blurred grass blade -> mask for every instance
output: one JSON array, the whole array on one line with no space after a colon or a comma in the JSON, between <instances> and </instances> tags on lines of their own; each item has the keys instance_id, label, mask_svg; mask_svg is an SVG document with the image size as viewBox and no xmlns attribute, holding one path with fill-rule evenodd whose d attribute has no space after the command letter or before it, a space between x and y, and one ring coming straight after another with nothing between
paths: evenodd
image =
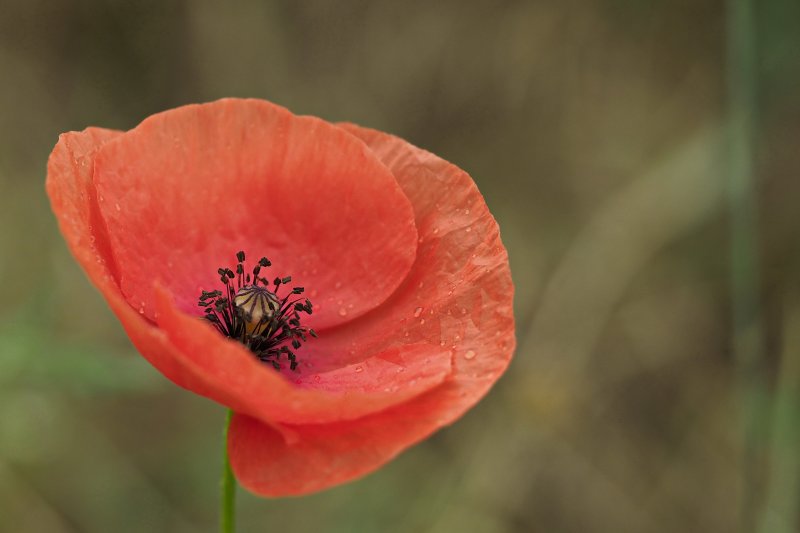
<instances>
[{"instance_id":1,"label":"blurred grass blade","mask_svg":"<svg viewBox=\"0 0 800 533\"><path fill-rule=\"evenodd\" d=\"M743 469L743 489L741 507L743 531L755 531L761 479L759 463L765 449L766 437L765 424L767 419L769 401L763 367L764 343L761 318L757 215L755 159L755 143L757 107L755 15L753 2L749 0L729 0L727 6L728 67L727 72L728 100L728 190L731 238L731 294L733 322L733 348L737 366L742 406L742 418L744 446Z\"/></svg>"},{"instance_id":2,"label":"blurred grass blade","mask_svg":"<svg viewBox=\"0 0 800 533\"><path fill-rule=\"evenodd\" d=\"M800 432L800 405L800 302L799 293L795 291L792 298L787 298L784 308L786 314L783 326L784 339L780 367L780 372L772 417L770 456L771 460L770 476L766 502L759 526L762 533L792 533L800 530L797 505L800 500Z\"/></svg>"}]
</instances>

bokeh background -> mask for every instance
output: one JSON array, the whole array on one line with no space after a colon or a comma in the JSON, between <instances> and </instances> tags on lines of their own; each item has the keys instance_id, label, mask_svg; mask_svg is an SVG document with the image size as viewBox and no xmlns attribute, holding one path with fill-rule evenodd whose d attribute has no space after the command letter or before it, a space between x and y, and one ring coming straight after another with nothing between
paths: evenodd
<instances>
[{"instance_id":1,"label":"bokeh background","mask_svg":"<svg viewBox=\"0 0 800 533\"><path fill-rule=\"evenodd\" d=\"M447 1L286 1L278 2L1 0L0 5L0 517L0 532L190 532L215 531L223 408L172 385L135 353L118 323L68 254L42 189L46 160L60 132L96 125L127 130L152 113L182 104L233 96L264 97L296 111L391 131L471 172L499 223L515 277L519 348L510 370L481 404L458 422L363 480L303 499L264 500L239 492L240 532L665 532L798 531L800 464L800 153L800 2L768 0L738 20L732 14L745 3L713 0Z\"/></svg>"}]
</instances>

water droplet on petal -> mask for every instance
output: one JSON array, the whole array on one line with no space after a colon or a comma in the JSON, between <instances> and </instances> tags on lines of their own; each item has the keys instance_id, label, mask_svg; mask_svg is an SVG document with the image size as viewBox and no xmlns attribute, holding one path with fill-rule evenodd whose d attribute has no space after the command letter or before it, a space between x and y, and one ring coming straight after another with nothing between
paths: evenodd
<instances>
[{"instance_id":1,"label":"water droplet on petal","mask_svg":"<svg viewBox=\"0 0 800 533\"><path fill-rule=\"evenodd\" d=\"M466 308L462 308L461 311L462 315L466 315L467 313L468 312Z\"/></svg>"},{"instance_id":2,"label":"water droplet on petal","mask_svg":"<svg viewBox=\"0 0 800 533\"><path fill-rule=\"evenodd\" d=\"M355 372L358 373L359 373L363 372L363 368L362 366L358 366L355 368Z\"/></svg>"},{"instance_id":3,"label":"water droplet on petal","mask_svg":"<svg viewBox=\"0 0 800 533\"><path fill-rule=\"evenodd\" d=\"M476 352L473 350L469 350L464 353L464 358L468 360L474 359L473 358L476 356Z\"/></svg>"},{"instance_id":4,"label":"water droplet on petal","mask_svg":"<svg viewBox=\"0 0 800 533\"><path fill-rule=\"evenodd\" d=\"M115 209L119 212L121 211L121 207L119 203L115 203Z\"/></svg>"},{"instance_id":5,"label":"water droplet on petal","mask_svg":"<svg viewBox=\"0 0 800 533\"><path fill-rule=\"evenodd\" d=\"M347 315L347 309L343 308L340 308L338 314L343 317Z\"/></svg>"},{"instance_id":6,"label":"water droplet on petal","mask_svg":"<svg viewBox=\"0 0 800 533\"><path fill-rule=\"evenodd\" d=\"M315 375L313 379L314 379L314 382L319 383L321 380L321 376L319 375Z\"/></svg>"},{"instance_id":7,"label":"water droplet on petal","mask_svg":"<svg viewBox=\"0 0 800 533\"><path fill-rule=\"evenodd\" d=\"M335 289L338 289L342 287L342 283L341 281L337 281L335 284Z\"/></svg>"},{"instance_id":8,"label":"water droplet on petal","mask_svg":"<svg viewBox=\"0 0 800 533\"><path fill-rule=\"evenodd\" d=\"M414 316L415 318L419 317L422 313L423 312L423 308L421 307L417 307L414 311Z\"/></svg>"},{"instance_id":9,"label":"water droplet on petal","mask_svg":"<svg viewBox=\"0 0 800 533\"><path fill-rule=\"evenodd\" d=\"M422 318L420 320L420 325L424 325L425 324L425 320L426 319Z\"/></svg>"},{"instance_id":10,"label":"water droplet on petal","mask_svg":"<svg viewBox=\"0 0 800 533\"><path fill-rule=\"evenodd\" d=\"M464 213L465 215L469 215L470 213L470 209L465 209Z\"/></svg>"},{"instance_id":11,"label":"water droplet on petal","mask_svg":"<svg viewBox=\"0 0 800 533\"><path fill-rule=\"evenodd\" d=\"M418 285L418 288L422 288L424 285L424 281L420 281Z\"/></svg>"},{"instance_id":12,"label":"water droplet on petal","mask_svg":"<svg viewBox=\"0 0 800 533\"><path fill-rule=\"evenodd\" d=\"M434 228L432 233L435 235L438 234L439 230L439 228Z\"/></svg>"}]
</instances>

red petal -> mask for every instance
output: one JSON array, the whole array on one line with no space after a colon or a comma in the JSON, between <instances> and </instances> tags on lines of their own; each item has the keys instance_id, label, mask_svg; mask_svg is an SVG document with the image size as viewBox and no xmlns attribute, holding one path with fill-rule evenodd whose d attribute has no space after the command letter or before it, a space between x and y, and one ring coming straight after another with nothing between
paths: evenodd
<instances>
[{"instance_id":1,"label":"red petal","mask_svg":"<svg viewBox=\"0 0 800 533\"><path fill-rule=\"evenodd\" d=\"M298 424L324 423L352 419L385 409L408 400L442 383L451 371L450 353L444 350L434 353L425 346L417 347L410 345L392 351L402 364L389 363L379 354L356 365L323 372L299 374L286 369L281 374L271 367L257 361L249 351L238 342L226 339L207 323L176 309L165 290L156 288L158 323L167 335L172 346L181 352L181 360L211 386L192 390L239 411L269 422L274 421ZM399 375L403 375L403 387L398 385Z\"/></svg>"},{"instance_id":2,"label":"red petal","mask_svg":"<svg viewBox=\"0 0 800 533\"><path fill-rule=\"evenodd\" d=\"M407 400L441 383L450 372L450 355L445 349L433 354L425 347L407 346L370 354L362 353L361 363L333 370L328 366L315 373L290 374L297 383L290 384L272 369L256 362L250 353L236 343L229 342L196 318L184 315L172 307L170 296L162 295L159 317L161 329L131 308L122 295L112 273L115 269L103 220L99 214L91 177L98 148L121 133L104 130L90 129L82 133L69 133L62 136L50 159L47 186L53 206L68 244L81 265L106 298L136 347L154 366L178 385L270 423L274 420L296 423L316 423L357 418ZM402 380L406 383L402 388L397 384Z\"/></svg>"},{"instance_id":3,"label":"red petal","mask_svg":"<svg viewBox=\"0 0 800 533\"><path fill-rule=\"evenodd\" d=\"M62 134L48 161L48 172L46 187L52 207L69 248L92 282L102 293L115 313L121 321L132 341L147 359L166 376L181 386L192 389L196 386L196 378L175 358L176 352L169 344L165 335L133 310L123 298L116 281L115 265L111 257L105 225L98 211L95 191L92 181L94 158L99 148L123 133L115 131L96 128L89 128L82 132L71 132Z\"/></svg>"},{"instance_id":4,"label":"red petal","mask_svg":"<svg viewBox=\"0 0 800 533\"><path fill-rule=\"evenodd\" d=\"M356 354L373 353L407 343L419 346L426 344L433 355L444 346L454 351L454 373L444 384L399 406L352 421L320 425L298 425L288 427L294 437L290 442L252 418L237 414L229 434L230 458L239 482L256 493L273 496L310 493L347 481L373 470L439 428L456 420L482 397L507 367L514 349L513 290L506 251L500 240L498 228L477 188L466 173L439 158L396 137L351 125L342 127L363 140L393 174L414 207L420 242L416 261L402 285L384 304L369 314L307 345L315 351L339 355L332 367L349 361L350 346Z\"/></svg>"},{"instance_id":5,"label":"red petal","mask_svg":"<svg viewBox=\"0 0 800 533\"><path fill-rule=\"evenodd\" d=\"M118 266L121 290L132 305L154 319L153 283L158 279L175 297L179 309L196 314L199 291L218 289L217 267L233 265L238 249L250 254L250 266L264 254L273 262L269 277L292 275L295 285L307 287L316 311L308 322L319 329L357 317L381 303L399 285L414 260L417 238L411 206L387 169L359 141L334 126L314 117L297 117L285 109L265 101L227 99L208 104L185 106L149 117L136 128L103 147L97 157L94 179L101 212L108 225L111 247Z\"/></svg>"}]
</instances>

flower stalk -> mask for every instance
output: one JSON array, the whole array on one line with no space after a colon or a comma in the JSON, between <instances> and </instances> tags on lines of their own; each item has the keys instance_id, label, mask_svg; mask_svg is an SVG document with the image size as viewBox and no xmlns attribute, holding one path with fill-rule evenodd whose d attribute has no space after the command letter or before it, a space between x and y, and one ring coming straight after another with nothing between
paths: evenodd
<instances>
[{"instance_id":1,"label":"flower stalk","mask_svg":"<svg viewBox=\"0 0 800 533\"><path fill-rule=\"evenodd\" d=\"M228 439L228 433L233 413L229 408L226 417L223 435L223 464L220 488L220 533L235 533L235 516L236 482L230 464L227 445Z\"/></svg>"}]
</instances>

